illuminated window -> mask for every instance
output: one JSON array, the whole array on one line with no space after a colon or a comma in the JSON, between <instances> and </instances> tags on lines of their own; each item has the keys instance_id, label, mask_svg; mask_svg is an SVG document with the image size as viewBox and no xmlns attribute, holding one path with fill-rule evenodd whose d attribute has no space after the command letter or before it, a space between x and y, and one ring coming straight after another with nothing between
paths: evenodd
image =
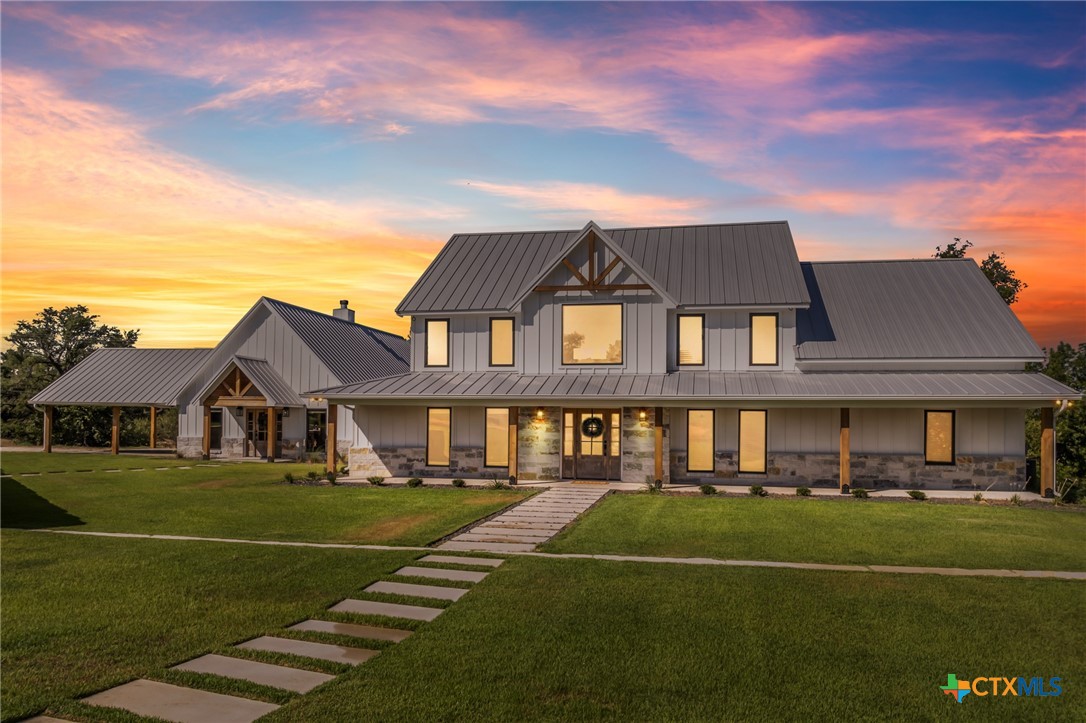
<instances>
[{"instance_id":1,"label":"illuminated window","mask_svg":"<svg viewBox=\"0 0 1086 723\"><path fill-rule=\"evenodd\" d=\"M688 454L687 465L688 472L714 472L715 428L715 414L713 410L688 410L687 417Z\"/></svg>"},{"instance_id":2,"label":"illuminated window","mask_svg":"<svg viewBox=\"0 0 1086 723\"><path fill-rule=\"evenodd\" d=\"M563 364L621 364L623 360L622 317L622 304L591 304L589 305L563 305L562 310L562 330Z\"/></svg>"},{"instance_id":3,"label":"illuminated window","mask_svg":"<svg viewBox=\"0 0 1086 723\"><path fill-rule=\"evenodd\" d=\"M767 413L763 410L740 410L739 415L739 472L754 473L766 473L767 444Z\"/></svg>"},{"instance_id":4,"label":"illuminated window","mask_svg":"<svg viewBox=\"0 0 1086 723\"><path fill-rule=\"evenodd\" d=\"M491 318L490 323L490 366L512 366L514 362L514 320L510 318Z\"/></svg>"},{"instance_id":5,"label":"illuminated window","mask_svg":"<svg viewBox=\"0 0 1086 723\"><path fill-rule=\"evenodd\" d=\"M563 437L563 455L569 457L573 456L574 452L574 416L572 412L567 412L564 414Z\"/></svg>"},{"instance_id":6,"label":"illuminated window","mask_svg":"<svg viewBox=\"0 0 1086 723\"><path fill-rule=\"evenodd\" d=\"M678 365L704 365L704 315L678 315L677 320L678 350L677 359Z\"/></svg>"},{"instance_id":7,"label":"illuminated window","mask_svg":"<svg viewBox=\"0 0 1086 723\"><path fill-rule=\"evenodd\" d=\"M429 408L428 412L427 427L427 448L426 452L427 466L450 466L451 428L451 410L447 408Z\"/></svg>"},{"instance_id":8,"label":"illuminated window","mask_svg":"<svg viewBox=\"0 0 1086 723\"><path fill-rule=\"evenodd\" d=\"M507 467L509 463L509 408L486 408L485 466L494 467Z\"/></svg>"},{"instance_id":9,"label":"illuminated window","mask_svg":"<svg viewBox=\"0 0 1086 723\"><path fill-rule=\"evenodd\" d=\"M936 464L951 465L955 463L954 437L955 415L954 411L925 411L925 460L927 464Z\"/></svg>"},{"instance_id":10,"label":"illuminated window","mask_svg":"<svg viewBox=\"0 0 1086 723\"><path fill-rule=\"evenodd\" d=\"M751 366L762 365L774 366L778 364L778 316L774 314L751 314L750 319L750 362Z\"/></svg>"},{"instance_id":11,"label":"illuminated window","mask_svg":"<svg viewBox=\"0 0 1086 723\"><path fill-rule=\"evenodd\" d=\"M448 320L427 319L425 323L426 353L426 366L435 367L449 366L449 324Z\"/></svg>"},{"instance_id":12,"label":"illuminated window","mask_svg":"<svg viewBox=\"0 0 1086 723\"><path fill-rule=\"evenodd\" d=\"M611 423L609 431L611 440L610 455L613 457L620 457L620 451L621 423L620 413L616 412L611 414Z\"/></svg>"}]
</instances>

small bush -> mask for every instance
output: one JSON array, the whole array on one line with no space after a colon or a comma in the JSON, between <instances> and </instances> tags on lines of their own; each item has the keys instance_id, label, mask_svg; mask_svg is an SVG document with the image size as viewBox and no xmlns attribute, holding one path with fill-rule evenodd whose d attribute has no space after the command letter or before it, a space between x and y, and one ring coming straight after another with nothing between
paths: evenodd
<instances>
[{"instance_id":1,"label":"small bush","mask_svg":"<svg viewBox=\"0 0 1086 723\"><path fill-rule=\"evenodd\" d=\"M367 479L371 485L376 486L382 486L384 482L384 477L380 476L371 476L367 478Z\"/></svg>"},{"instance_id":2,"label":"small bush","mask_svg":"<svg viewBox=\"0 0 1086 723\"><path fill-rule=\"evenodd\" d=\"M504 481L495 479L488 485L488 489L495 490L500 490L509 489L510 485Z\"/></svg>"},{"instance_id":3,"label":"small bush","mask_svg":"<svg viewBox=\"0 0 1086 723\"><path fill-rule=\"evenodd\" d=\"M294 484L294 477L292 473L289 472L284 475L283 479L284 483L290 484Z\"/></svg>"},{"instance_id":4,"label":"small bush","mask_svg":"<svg viewBox=\"0 0 1086 723\"><path fill-rule=\"evenodd\" d=\"M868 490L864 488L854 488L850 491L854 498L861 499L867 499L869 496Z\"/></svg>"},{"instance_id":5,"label":"small bush","mask_svg":"<svg viewBox=\"0 0 1086 723\"><path fill-rule=\"evenodd\" d=\"M320 477L319 473L314 470L309 470L306 475L306 479L310 481L319 481Z\"/></svg>"},{"instance_id":6,"label":"small bush","mask_svg":"<svg viewBox=\"0 0 1086 723\"><path fill-rule=\"evenodd\" d=\"M1010 499L1010 503L1016 506L1020 506L1022 503L1021 496L1017 494L1012 495Z\"/></svg>"},{"instance_id":7,"label":"small bush","mask_svg":"<svg viewBox=\"0 0 1086 723\"><path fill-rule=\"evenodd\" d=\"M907 493L909 497L915 500L926 500L927 496L925 492L915 489L910 489Z\"/></svg>"},{"instance_id":8,"label":"small bush","mask_svg":"<svg viewBox=\"0 0 1086 723\"><path fill-rule=\"evenodd\" d=\"M642 491L648 494L658 494L662 493L662 480L657 480L653 481L651 480L644 483Z\"/></svg>"},{"instance_id":9,"label":"small bush","mask_svg":"<svg viewBox=\"0 0 1086 723\"><path fill-rule=\"evenodd\" d=\"M768 496L768 492L764 488L762 485L757 484L749 486L749 494L753 496L764 497Z\"/></svg>"},{"instance_id":10,"label":"small bush","mask_svg":"<svg viewBox=\"0 0 1086 723\"><path fill-rule=\"evenodd\" d=\"M983 501L984 497L983 493L979 492L976 492L973 496L973 500L977 502L979 502Z\"/></svg>"},{"instance_id":11,"label":"small bush","mask_svg":"<svg viewBox=\"0 0 1086 723\"><path fill-rule=\"evenodd\" d=\"M803 486L796 488L796 495L803 497L809 497L812 493L810 488Z\"/></svg>"},{"instance_id":12,"label":"small bush","mask_svg":"<svg viewBox=\"0 0 1086 723\"><path fill-rule=\"evenodd\" d=\"M717 489L712 485L708 484L704 484L699 487L703 495L713 495L717 494Z\"/></svg>"},{"instance_id":13,"label":"small bush","mask_svg":"<svg viewBox=\"0 0 1086 723\"><path fill-rule=\"evenodd\" d=\"M325 479L332 484L336 484L337 478L337 474L332 471L328 471L325 475Z\"/></svg>"},{"instance_id":14,"label":"small bush","mask_svg":"<svg viewBox=\"0 0 1086 723\"><path fill-rule=\"evenodd\" d=\"M417 477L413 477L408 480L406 484L411 488L415 488L423 486L423 480Z\"/></svg>"},{"instance_id":15,"label":"small bush","mask_svg":"<svg viewBox=\"0 0 1086 723\"><path fill-rule=\"evenodd\" d=\"M462 488L465 487L466 483L462 478L457 478L452 481L452 487Z\"/></svg>"}]
</instances>

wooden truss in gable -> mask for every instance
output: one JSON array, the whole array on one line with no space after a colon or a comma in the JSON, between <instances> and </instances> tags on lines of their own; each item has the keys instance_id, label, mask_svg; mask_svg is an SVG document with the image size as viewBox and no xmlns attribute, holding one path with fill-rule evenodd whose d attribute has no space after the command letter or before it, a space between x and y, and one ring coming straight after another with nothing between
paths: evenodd
<instances>
[{"instance_id":1,"label":"wooden truss in gable","mask_svg":"<svg viewBox=\"0 0 1086 723\"><path fill-rule=\"evenodd\" d=\"M561 261L580 283L569 285L540 285L535 287L535 292L578 291L652 290L651 285L643 283L626 283L610 284L606 283L606 279L622 259L617 254L597 276L596 271L596 237L593 233L587 237L588 247L588 276L584 275L568 257Z\"/></svg>"}]
</instances>

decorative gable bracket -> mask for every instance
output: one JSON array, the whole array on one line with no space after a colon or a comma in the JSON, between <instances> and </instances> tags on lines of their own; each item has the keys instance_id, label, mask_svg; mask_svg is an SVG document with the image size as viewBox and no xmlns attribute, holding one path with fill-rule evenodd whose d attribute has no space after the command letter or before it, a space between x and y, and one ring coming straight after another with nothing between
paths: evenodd
<instances>
[{"instance_id":1,"label":"decorative gable bracket","mask_svg":"<svg viewBox=\"0 0 1086 723\"><path fill-rule=\"evenodd\" d=\"M588 252L588 274L587 278L567 256L562 259L562 263L574 276L581 283L572 285L538 285L533 288L535 292L577 291L653 290L652 286L646 283L627 283L609 284L605 283L608 276L623 259L617 254L597 276L596 271L596 233L590 233L587 238Z\"/></svg>"}]
</instances>

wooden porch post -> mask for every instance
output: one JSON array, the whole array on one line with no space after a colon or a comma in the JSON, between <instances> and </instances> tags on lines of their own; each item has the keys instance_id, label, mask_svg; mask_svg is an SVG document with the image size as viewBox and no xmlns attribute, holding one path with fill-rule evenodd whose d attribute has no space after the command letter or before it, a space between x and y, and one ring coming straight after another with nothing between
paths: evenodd
<instances>
[{"instance_id":1,"label":"wooden porch post","mask_svg":"<svg viewBox=\"0 0 1086 723\"><path fill-rule=\"evenodd\" d=\"M120 414L120 407L114 406L112 410L111 448L111 454L115 455L119 454Z\"/></svg>"},{"instance_id":2,"label":"wooden porch post","mask_svg":"<svg viewBox=\"0 0 1086 723\"><path fill-rule=\"evenodd\" d=\"M839 475L840 493L847 494L850 490L850 410L846 407L842 407L840 411L840 428Z\"/></svg>"},{"instance_id":3,"label":"wooden porch post","mask_svg":"<svg viewBox=\"0 0 1086 723\"><path fill-rule=\"evenodd\" d=\"M508 471L510 479L518 477L518 433L519 407L510 407L508 411L509 418L508 423L508 454L509 460Z\"/></svg>"},{"instance_id":4,"label":"wooden porch post","mask_svg":"<svg viewBox=\"0 0 1086 723\"><path fill-rule=\"evenodd\" d=\"M156 449L157 425L157 409L153 404L150 408L150 424L149 445L151 449Z\"/></svg>"},{"instance_id":5,"label":"wooden porch post","mask_svg":"<svg viewBox=\"0 0 1086 723\"><path fill-rule=\"evenodd\" d=\"M202 454L204 459L210 459L211 435L211 407L205 404L203 407L203 425Z\"/></svg>"},{"instance_id":6,"label":"wooden porch post","mask_svg":"<svg viewBox=\"0 0 1086 723\"><path fill-rule=\"evenodd\" d=\"M54 407L50 405L45 405L43 413L43 453L51 453L52 449L53 424L54 414Z\"/></svg>"},{"instance_id":7,"label":"wooden porch post","mask_svg":"<svg viewBox=\"0 0 1086 723\"><path fill-rule=\"evenodd\" d=\"M267 407L267 451L266 458L268 462L275 462L275 445L277 434L277 428L276 409L273 407Z\"/></svg>"},{"instance_id":8,"label":"wooden porch post","mask_svg":"<svg viewBox=\"0 0 1086 723\"><path fill-rule=\"evenodd\" d=\"M1041 409L1040 473L1039 492L1044 497L1054 497L1055 464L1054 412L1052 406Z\"/></svg>"},{"instance_id":9,"label":"wooden porch post","mask_svg":"<svg viewBox=\"0 0 1086 723\"><path fill-rule=\"evenodd\" d=\"M658 406L655 410L654 424L655 440L654 454L655 458L654 475L654 481L663 481L663 428L662 424L663 420L663 408Z\"/></svg>"},{"instance_id":10,"label":"wooden porch post","mask_svg":"<svg viewBox=\"0 0 1086 723\"><path fill-rule=\"evenodd\" d=\"M326 470L329 472L336 472L337 427L338 405L328 402L327 409L326 453Z\"/></svg>"}]
</instances>

